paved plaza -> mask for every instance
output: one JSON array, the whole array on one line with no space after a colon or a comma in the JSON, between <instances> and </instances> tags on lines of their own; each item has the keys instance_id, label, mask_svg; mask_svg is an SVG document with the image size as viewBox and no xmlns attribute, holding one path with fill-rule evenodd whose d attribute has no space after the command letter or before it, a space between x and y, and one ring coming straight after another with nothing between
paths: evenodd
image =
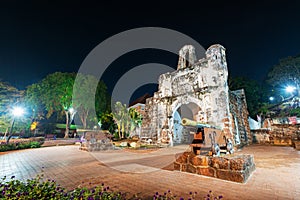
<instances>
[{"instance_id":1,"label":"paved plaza","mask_svg":"<svg viewBox=\"0 0 300 200\"><path fill-rule=\"evenodd\" d=\"M210 190L219 195L223 195L225 199L300 199L300 153L291 147L286 147L253 145L246 147L236 153L254 154L256 169L247 182L243 184L187 173L180 172L172 170L172 164L176 153L183 152L188 146L179 146L150 151L139 150L135 151L121 150L91 153L79 150L79 145L66 146L48 147L36 149L24 150L0 154L0 177L15 175L17 179L25 179L33 177L42 172L46 178L54 179L65 188L70 189L81 185L88 186L104 183L115 191L128 192L128 197L134 194L138 194L144 199L149 199L156 192L163 193L170 189L176 196L188 197L189 192L197 192L199 200Z\"/></svg>"}]
</instances>

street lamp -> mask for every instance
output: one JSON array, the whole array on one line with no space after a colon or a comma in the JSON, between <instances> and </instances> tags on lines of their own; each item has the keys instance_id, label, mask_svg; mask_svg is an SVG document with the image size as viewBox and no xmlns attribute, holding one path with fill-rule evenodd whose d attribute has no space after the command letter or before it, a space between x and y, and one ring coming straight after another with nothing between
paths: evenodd
<instances>
[{"instance_id":1,"label":"street lamp","mask_svg":"<svg viewBox=\"0 0 300 200\"><path fill-rule=\"evenodd\" d=\"M7 139L7 143L9 143L9 141L12 136L13 127L15 122L15 120L17 117L21 117L25 112L25 110L21 107L14 107L11 112L13 117L11 128L9 132L9 135Z\"/></svg>"},{"instance_id":2,"label":"street lamp","mask_svg":"<svg viewBox=\"0 0 300 200\"><path fill-rule=\"evenodd\" d=\"M275 98L271 96L270 98L269 96L269 100L272 102L274 99Z\"/></svg>"},{"instance_id":3,"label":"street lamp","mask_svg":"<svg viewBox=\"0 0 300 200\"><path fill-rule=\"evenodd\" d=\"M293 92L296 88L293 86L288 86L284 89L288 92L290 93L294 93Z\"/></svg>"},{"instance_id":4,"label":"street lamp","mask_svg":"<svg viewBox=\"0 0 300 200\"><path fill-rule=\"evenodd\" d=\"M12 113L14 117L18 117L22 116L25 112L23 108L21 107L15 107L12 109Z\"/></svg>"}]
</instances>

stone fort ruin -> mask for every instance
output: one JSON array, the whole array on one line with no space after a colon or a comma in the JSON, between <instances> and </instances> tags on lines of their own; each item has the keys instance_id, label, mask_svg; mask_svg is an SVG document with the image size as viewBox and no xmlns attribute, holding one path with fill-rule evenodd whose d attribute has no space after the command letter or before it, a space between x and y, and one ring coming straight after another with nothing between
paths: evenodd
<instances>
[{"instance_id":1,"label":"stone fort ruin","mask_svg":"<svg viewBox=\"0 0 300 200\"><path fill-rule=\"evenodd\" d=\"M166 129L173 134L173 140L174 144L190 143L193 139L193 134L191 130L182 125L182 119L186 118L190 120L207 124L212 127L217 127L226 138L231 138L234 146L241 146L250 143L250 131L248 121L248 114L244 90L230 91L228 85L228 72L225 52L225 48L218 43L209 47L206 52L206 57L199 60L197 60L194 47L190 45L184 46L179 52L179 58L177 70L160 75L159 80L159 90L155 92L153 97L146 99L145 112L142 125L142 137L156 138L159 142L164 137L162 129Z\"/></svg>"}]
</instances>

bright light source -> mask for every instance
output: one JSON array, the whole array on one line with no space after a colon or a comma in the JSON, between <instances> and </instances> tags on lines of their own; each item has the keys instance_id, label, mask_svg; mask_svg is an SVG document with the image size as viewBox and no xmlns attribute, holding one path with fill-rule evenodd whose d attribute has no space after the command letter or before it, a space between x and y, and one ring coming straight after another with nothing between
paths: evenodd
<instances>
[{"instance_id":1,"label":"bright light source","mask_svg":"<svg viewBox=\"0 0 300 200\"><path fill-rule=\"evenodd\" d=\"M72 113L75 111L73 107L71 107L70 109L69 107L69 112Z\"/></svg>"},{"instance_id":2,"label":"bright light source","mask_svg":"<svg viewBox=\"0 0 300 200\"><path fill-rule=\"evenodd\" d=\"M274 100L274 97L269 97L269 100L272 101Z\"/></svg>"},{"instance_id":3,"label":"bright light source","mask_svg":"<svg viewBox=\"0 0 300 200\"><path fill-rule=\"evenodd\" d=\"M22 116L25 112L23 108L21 107L14 107L12 110L12 114L16 117Z\"/></svg>"},{"instance_id":4,"label":"bright light source","mask_svg":"<svg viewBox=\"0 0 300 200\"><path fill-rule=\"evenodd\" d=\"M293 86L287 86L286 89L287 92L292 93L296 88Z\"/></svg>"}]
</instances>

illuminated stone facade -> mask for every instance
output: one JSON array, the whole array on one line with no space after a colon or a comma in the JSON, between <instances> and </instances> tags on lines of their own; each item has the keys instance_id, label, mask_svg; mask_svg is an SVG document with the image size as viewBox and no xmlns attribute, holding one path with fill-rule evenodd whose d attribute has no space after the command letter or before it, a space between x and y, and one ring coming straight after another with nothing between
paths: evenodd
<instances>
[{"instance_id":1,"label":"illuminated stone facade","mask_svg":"<svg viewBox=\"0 0 300 200\"><path fill-rule=\"evenodd\" d=\"M177 70L163 74L159 78L159 90L155 92L153 97L147 99L145 107L145 113L142 126L142 136L149 137L160 140L162 129L166 128L173 133L173 140L175 144L188 143L191 141L191 132L181 125L181 119L185 118L210 124L221 129L226 137L232 138L236 145L248 143L247 136L250 132L248 121L248 114L245 96L242 89L236 92L230 92L228 86L228 71L224 46L217 44L209 47L206 52L206 57L197 61L194 47L190 45L184 46L179 52L179 58Z\"/></svg>"}]
</instances>

